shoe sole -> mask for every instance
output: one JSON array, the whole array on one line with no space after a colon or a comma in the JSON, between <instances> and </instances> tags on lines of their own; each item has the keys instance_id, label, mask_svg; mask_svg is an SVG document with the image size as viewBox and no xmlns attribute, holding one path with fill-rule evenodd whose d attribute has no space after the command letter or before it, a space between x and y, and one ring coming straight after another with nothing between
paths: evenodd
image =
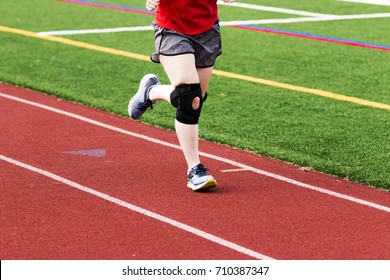
<instances>
[{"instance_id":1,"label":"shoe sole","mask_svg":"<svg viewBox=\"0 0 390 280\"><path fill-rule=\"evenodd\" d=\"M153 74L148 74L144 76L140 82L138 90L134 96L133 96L128 105L128 112L129 116L133 119L138 119L141 117L135 118L131 115L131 110L134 104L134 102L138 99L139 93L140 95L145 87L147 81L151 78L156 78L157 80L157 76Z\"/></svg>"},{"instance_id":2,"label":"shoe sole","mask_svg":"<svg viewBox=\"0 0 390 280\"><path fill-rule=\"evenodd\" d=\"M188 185L186 186L194 191L200 191L209 189L213 188L217 186L217 181L216 183L215 179L209 178L205 183L201 184L198 186L196 186L190 183L186 184Z\"/></svg>"}]
</instances>

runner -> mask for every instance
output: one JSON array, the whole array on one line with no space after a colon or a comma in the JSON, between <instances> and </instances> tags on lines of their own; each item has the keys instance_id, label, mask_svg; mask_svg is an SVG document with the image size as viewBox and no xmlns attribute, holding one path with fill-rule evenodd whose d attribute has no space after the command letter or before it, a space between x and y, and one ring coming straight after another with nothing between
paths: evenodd
<instances>
[{"instance_id":1,"label":"runner","mask_svg":"<svg viewBox=\"0 0 390 280\"><path fill-rule=\"evenodd\" d=\"M217 183L214 177L208 174L206 169L200 160L198 146L198 124L203 104L206 100L208 87L216 59L221 53L221 40L218 16L217 0L146 0L147 9L156 11L154 23L156 52L151 57L152 62L161 63L170 81L171 85L162 85L155 74L146 74L141 81L138 91L129 102L128 111L131 118L138 119L159 100L167 101L176 108L176 114L175 127L177 136L188 166L188 187L196 191L215 187ZM227 3L231 3L235 0L222 0Z\"/></svg>"}]
</instances>

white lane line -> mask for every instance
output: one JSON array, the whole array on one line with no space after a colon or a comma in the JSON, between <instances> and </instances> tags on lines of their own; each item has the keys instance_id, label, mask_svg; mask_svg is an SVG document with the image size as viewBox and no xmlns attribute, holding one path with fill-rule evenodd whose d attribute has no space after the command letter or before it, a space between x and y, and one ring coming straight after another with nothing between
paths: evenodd
<instances>
[{"instance_id":1,"label":"white lane line","mask_svg":"<svg viewBox=\"0 0 390 280\"><path fill-rule=\"evenodd\" d=\"M255 173L303 188L308 189L342 199L390 213L390 207L371 202L351 196L339 193L301 182L296 180L263 170L232 160L207 153L200 152L200 155L211 159L226 163L239 168L246 169ZM154 138L150 137L113 126L79 115L58 109L45 105L6 94L0 92L0 97L2 97L20 102L63 115L77 119L84 122L88 123L114 131L131 136L168 147L181 150L180 146Z\"/></svg>"},{"instance_id":2,"label":"white lane line","mask_svg":"<svg viewBox=\"0 0 390 280\"><path fill-rule=\"evenodd\" d=\"M360 3L364 4L377 5L381 5L390 6L390 1L388 0L340 0L338 1L351 2Z\"/></svg>"},{"instance_id":3,"label":"white lane line","mask_svg":"<svg viewBox=\"0 0 390 280\"><path fill-rule=\"evenodd\" d=\"M232 173L237 172L248 171L247 169L243 169L240 168L236 169L231 169L221 170L221 172L226 173Z\"/></svg>"},{"instance_id":4,"label":"white lane line","mask_svg":"<svg viewBox=\"0 0 390 280\"><path fill-rule=\"evenodd\" d=\"M305 16L318 17L329 15L329 14L316 13L304 11L290 9L282 8L267 6L251 4L241 3L237 2L229 3L225 3L221 1L216 2L220 5L225 5L231 7L236 7L249 9L256 10L266 11L279 13L290 14Z\"/></svg>"},{"instance_id":5,"label":"white lane line","mask_svg":"<svg viewBox=\"0 0 390 280\"><path fill-rule=\"evenodd\" d=\"M35 167L0 154L0 159L9 163L42 175L54 180L62 183L74 188L98 197L115 204L135 212L141 214L183 230L205 239L241 253L257 259L268 260L273 260L273 258L258 252L252 250L206 232L188 225L153 212L146 209L142 208L106 194L87 187L47 171Z\"/></svg>"}]
</instances>

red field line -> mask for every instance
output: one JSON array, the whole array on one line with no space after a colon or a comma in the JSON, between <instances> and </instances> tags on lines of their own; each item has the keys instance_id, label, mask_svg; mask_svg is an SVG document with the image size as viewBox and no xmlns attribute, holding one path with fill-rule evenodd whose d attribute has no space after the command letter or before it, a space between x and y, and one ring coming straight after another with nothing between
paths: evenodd
<instances>
[{"instance_id":1,"label":"red field line","mask_svg":"<svg viewBox=\"0 0 390 280\"><path fill-rule=\"evenodd\" d=\"M4 137L0 138L0 154L54 174L125 202L156 213L254 251L278 259L390 259L390 247L388 243L390 225L389 212L384 211L390 206L389 193L318 173L303 171L297 167L227 147L203 141L200 146L203 153L229 159L297 181L383 206L383 210L315 191L250 171L225 173L220 170L233 169L232 165L217 158L204 157L204 162L218 179L220 187L211 192L193 193L185 187L185 171L176 166L186 166L180 150L114 131L0 96L0 109L4 112L0 122ZM60 255L65 259L69 258L198 259L246 259L248 256L182 230L112 204L6 162L0 161L3 195L1 199L2 222L1 231L1 258L55 258ZM151 127L131 120L8 85L0 84L0 92L62 110L119 128L176 145L177 141L174 133ZM89 149L103 149L107 151L104 157L83 156L64 152ZM77 243L80 250L72 251ZM63 238L68 229L71 234ZM60 223L54 221L58 215Z\"/></svg>"},{"instance_id":2,"label":"red field line","mask_svg":"<svg viewBox=\"0 0 390 280\"><path fill-rule=\"evenodd\" d=\"M340 38L335 38L327 36L323 36L314 34L303 33L289 30L284 30L264 27L260 26L242 25L229 25L227 27L271 34L280 35L298 38L338 44L355 47L366 48L384 51L390 51L390 46L365 42L360 42L358 41ZM65 2L71 4L84 5L99 8L118 10L126 12L137 13L149 15L154 16L155 12L137 8L126 6L114 5L103 3L75 0L56 0L60 2Z\"/></svg>"}]
</instances>

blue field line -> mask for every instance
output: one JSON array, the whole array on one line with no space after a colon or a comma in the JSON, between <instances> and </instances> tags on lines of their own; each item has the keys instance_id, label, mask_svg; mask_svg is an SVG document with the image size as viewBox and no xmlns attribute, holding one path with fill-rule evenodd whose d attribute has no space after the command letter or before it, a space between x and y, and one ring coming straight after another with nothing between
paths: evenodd
<instances>
[{"instance_id":1,"label":"blue field line","mask_svg":"<svg viewBox=\"0 0 390 280\"><path fill-rule=\"evenodd\" d=\"M276 34L301 38L314 40L333 43L340 44L357 47L370 48L379 50L390 51L390 46L381 44L377 44L366 42L359 41L340 38L307 33L281 29L264 27L263 26L243 25L226 26L236 28L260 32ZM154 12L144 9L136 8L128 6L116 5L90 1L84 0L58 0L56 1L78 4L86 5L96 7L106 8L139 13L153 15Z\"/></svg>"}]
</instances>

